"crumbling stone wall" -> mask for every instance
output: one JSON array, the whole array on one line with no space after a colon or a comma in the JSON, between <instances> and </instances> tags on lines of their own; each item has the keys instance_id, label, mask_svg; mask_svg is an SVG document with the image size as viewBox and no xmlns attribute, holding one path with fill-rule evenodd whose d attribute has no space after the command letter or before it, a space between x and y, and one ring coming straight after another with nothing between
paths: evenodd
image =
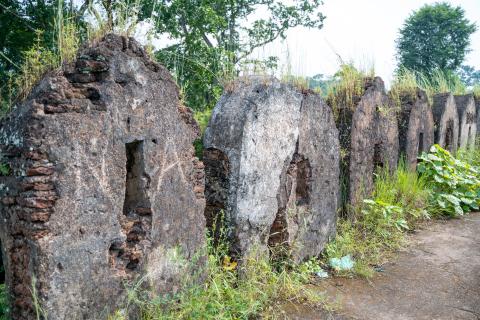
<instances>
[{"instance_id":1,"label":"crumbling stone wall","mask_svg":"<svg viewBox=\"0 0 480 320\"><path fill-rule=\"evenodd\" d=\"M432 109L434 117L435 131L435 143L439 145L443 148L451 152L456 152L458 145L459 119L454 97L451 93L444 93L440 94L433 95L433 102Z\"/></svg>"},{"instance_id":2,"label":"crumbling stone wall","mask_svg":"<svg viewBox=\"0 0 480 320\"><path fill-rule=\"evenodd\" d=\"M429 104L426 93L422 89L417 89L415 94L405 93L400 95L400 103L401 107L398 113L399 141L399 146L400 154L404 156L406 163L412 170L416 170L417 160L418 156L423 152L428 152L434 141L434 125L432 109Z\"/></svg>"},{"instance_id":3,"label":"crumbling stone wall","mask_svg":"<svg viewBox=\"0 0 480 320\"><path fill-rule=\"evenodd\" d=\"M384 84L381 78L365 79L363 95L353 97L353 106L343 105L338 105L338 117L337 121L340 134L341 154L342 182L344 186L343 203L354 205L360 202L363 198L368 197L373 190L374 174L379 168L388 167L392 173L397 166L399 148L398 127L394 105L385 92Z\"/></svg>"},{"instance_id":4,"label":"crumbling stone wall","mask_svg":"<svg viewBox=\"0 0 480 320\"><path fill-rule=\"evenodd\" d=\"M477 125L476 137L477 141L477 147L480 147L480 145L478 145L480 142L480 98L476 97L475 98L476 111L477 119L476 121Z\"/></svg>"},{"instance_id":5,"label":"crumbling stone wall","mask_svg":"<svg viewBox=\"0 0 480 320\"><path fill-rule=\"evenodd\" d=\"M204 165L195 158L192 143L200 132L190 111L180 104L178 88L166 69L150 60L135 40L109 34L97 43L80 50L77 60L64 71L47 74L23 103L0 122L0 140L2 161L11 167L11 175L0 178L1 208L0 234L6 270L6 280L12 299L12 315L14 319L34 319L31 290L33 282L42 308L50 319L102 319L124 303L124 283L144 279L144 285L158 293L174 291L190 272L182 259L197 260L204 246Z\"/></svg>"},{"instance_id":6,"label":"crumbling stone wall","mask_svg":"<svg viewBox=\"0 0 480 320\"><path fill-rule=\"evenodd\" d=\"M477 127L477 121L476 108L474 98L472 94L465 95L461 95L455 96L455 103L457 107L459 120L459 133L458 140L459 148L468 149L473 149L475 146L475 142Z\"/></svg>"},{"instance_id":7,"label":"crumbling stone wall","mask_svg":"<svg viewBox=\"0 0 480 320\"><path fill-rule=\"evenodd\" d=\"M318 96L310 92L301 92L291 86L270 78L255 77L242 79L235 83L223 95L214 110L204 136L206 176L207 221L213 222L222 209L234 252L238 258L250 254L267 254L268 248L273 256L284 248L297 261L319 254L330 236L334 234L339 187L339 146L338 137L331 111Z\"/></svg>"}]
</instances>

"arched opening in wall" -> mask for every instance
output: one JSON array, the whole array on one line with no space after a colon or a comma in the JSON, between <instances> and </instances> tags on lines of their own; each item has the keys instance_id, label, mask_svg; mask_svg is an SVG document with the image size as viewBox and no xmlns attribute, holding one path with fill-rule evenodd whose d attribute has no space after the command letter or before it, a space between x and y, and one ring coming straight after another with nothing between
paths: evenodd
<instances>
[{"instance_id":1,"label":"arched opening in wall","mask_svg":"<svg viewBox=\"0 0 480 320\"><path fill-rule=\"evenodd\" d=\"M301 216L308 213L310 204L312 171L309 160L299 154L295 153L291 161L286 170L286 174L282 174L280 189L280 193L278 196L279 208L275 219L270 229L268 244L270 251L270 256L272 260L280 260L286 258L289 254L289 243L295 236L295 234L290 234L289 230L296 230L297 228L293 225L303 220Z\"/></svg>"},{"instance_id":2,"label":"arched opening in wall","mask_svg":"<svg viewBox=\"0 0 480 320\"><path fill-rule=\"evenodd\" d=\"M152 224L152 212L150 200L147 191L150 187L150 178L145 171L144 146L144 141L135 141L125 144L126 160L126 171L125 194L123 208L123 217L120 222L123 231L127 238L125 242L115 241L110 245L110 253L113 264L118 268L122 268L126 271L135 271L142 261L144 253L142 249L149 240Z\"/></svg>"},{"instance_id":3,"label":"arched opening in wall","mask_svg":"<svg viewBox=\"0 0 480 320\"><path fill-rule=\"evenodd\" d=\"M374 146L373 163L374 174L374 178L382 171L384 166L383 153L383 146L381 142L380 143L376 143Z\"/></svg>"},{"instance_id":4,"label":"arched opening in wall","mask_svg":"<svg viewBox=\"0 0 480 320\"><path fill-rule=\"evenodd\" d=\"M296 187L295 191L296 197L296 205L297 207L301 206L305 206L309 204L310 200L311 176L312 176L311 167L308 159L303 158L297 162L296 183Z\"/></svg>"},{"instance_id":5,"label":"arched opening in wall","mask_svg":"<svg viewBox=\"0 0 480 320\"><path fill-rule=\"evenodd\" d=\"M420 155L425 151L424 148L424 133L422 132L420 132L419 135L418 147L418 151L417 154Z\"/></svg>"},{"instance_id":6,"label":"arched opening in wall","mask_svg":"<svg viewBox=\"0 0 480 320\"><path fill-rule=\"evenodd\" d=\"M205 191L206 205L204 214L206 219L207 228L214 240L215 244L219 241L223 233L222 231L225 227L225 221L224 210L226 209L229 189L230 163L227 155L221 150L213 148L209 148L204 150L203 151L203 162L205 166Z\"/></svg>"},{"instance_id":7,"label":"arched opening in wall","mask_svg":"<svg viewBox=\"0 0 480 320\"><path fill-rule=\"evenodd\" d=\"M467 143L466 148L469 149L472 144L472 128L473 127L469 126L467 139Z\"/></svg>"},{"instance_id":8,"label":"arched opening in wall","mask_svg":"<svg viewBox=\"0 0 480 320\"><path fill-rule=\"evenodd\" d=\"M454 124L452 119L451 119L447 121L447 125L445 133L445 149L449 151L452 151L453 147L454 133L454 129L453 131Z\"/></svg>"}]
</instances>

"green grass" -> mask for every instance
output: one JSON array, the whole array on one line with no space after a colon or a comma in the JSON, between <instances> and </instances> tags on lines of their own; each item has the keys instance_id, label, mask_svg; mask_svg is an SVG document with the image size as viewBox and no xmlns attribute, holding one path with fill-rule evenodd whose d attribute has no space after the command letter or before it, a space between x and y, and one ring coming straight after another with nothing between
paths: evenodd
<instances>
[{"instance_id":1,"label":"green grass","mask_svg":"<svg viewBox=\"0 0 480 320\"><path fill-rule=\"evenodd\" d=\"M3 283L4 284L0 284L0 320L4 320L8 319L9 309L8 298L6 285Z\"/></svg>"},{"instance_id":2,"label":"green grass","mask_svg":"<svg viewBox=\"0 0 480 320\"><path fill-rule=\"evenodd\" d=\"M472 92L474 96L476 99L480 99L480 84L478 84L473 87Z\"/></svg>"},{"instance_id":3,"label":"green grass","mask_svg":"<svg viewBox=\"0 0 480 320\"><path fill-rule=\"evenodd\" d=\"M363 94L365 82L365 78L374 78L374 70L372 69L368 72L358 69L351 63L347 64L342 64L339 70L335 75L333 80L327 88L326 97L328 105L332 107L332 110L336 119L338 118L341 108L348 108L353 110L355 106L354 97Z\"/></svg>"},{"instance_id":4,"label":"green grass","mask_svg":"<svg viewBox=\"0 0 480 320\"><path fill-rule=\"evenodd\" d=\"M375 181L375 187L370 199L366 200L354 210L354 219L339 218L336 239L327 245L325 252L325 262L332 258L340 258L347 255L352 255L355 261L355 266L353 272L344 272L339 275L356 275L366 277L372 276L374 272L374 266L380 265L389 259L395 251L403 246L405 242L405 232L415 228L416 223L420 220L428 218L428 203L429 191L423 179L418 176L416 172L409 171L402 160L397 170L392 174L384 170L377 174Z\"/></svg>"},{"instance_id":5,"label":"green grass","mask_svg":"<svg viewBox=\"0 0 480 320\"><path fill-rule=\"evenodd\" d=\"M186 276L186 281L178 293L152 297L151 293L147 293L139 289L130 290L127 305L140 311L140 320L165 319L244 319L271 318L280 313L282 303L291 302L307 304L313 307L324 305L324 296L307 287L314 273L320 269L318 260L313 259L299 265L295 265L287 260L273 263L267 257L263 258L256 254L252 254L238 262L232 260L229 256L229 247L225 234L225 230L221 230L217 244L210 237L208 243L208 258L205 268L206 280L192 285L192 278ZM129 311L124 309L111 316L111 320L124 320Z\"/></svg>"},{"instance_id":6,"label":"green grass","mask_svg":"<svg viewBox=\"0 0 480 320\"><path fill-rule=\"evenodd\" d=\"M467 93L467 89L458 76L450 73L439 70L434 70L431 75L428 75L404 68L401 68L397 73L395 79L393 80L391 89L389 94L399 107L400 103L400 95L406 95L415 96L417 88L424 90L427 94L429 101L433 101L433 95L440 93L450 92L455 95L459 95Z\"/></svg>"}]
</instances>

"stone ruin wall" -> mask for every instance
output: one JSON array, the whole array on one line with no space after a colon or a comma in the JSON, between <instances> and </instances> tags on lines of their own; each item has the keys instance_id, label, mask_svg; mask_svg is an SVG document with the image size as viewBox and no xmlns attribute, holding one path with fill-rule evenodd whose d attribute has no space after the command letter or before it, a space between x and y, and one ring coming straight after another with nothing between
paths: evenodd
<instances>
[{"instance_id":1,"label":"stone ruin wall","mask_svg":"<svg viewBox=\"0 0 480 320\"><path fill-rule=\"evenodd\" d=\"M0 178L0 235L7 283L12 299L13 319L34 318L31 291L33 279L41 306L52 319L105 318L124 303L125 283L145 279L143 286L159 294L178 291L184 281L202 281L201 269L205 261L205 224L211 231L226 227L237 259L253 252L276 258L287 253L297 262L320 254L325 244L334 236L341 185L347 185L346 197L353 206L372 191L375 173L380 166L395 170L400 149L413 169L417 155L435 142L453 151L458 147L459 119L453 96L448 94L434 96L433 115L421 90L413 97L402 97L402 108L397 114L380 78L366 79L363 94L354 97L354 108L340 106L336 127L332 111L318 95L269 78L257 77L241 79L225 92L215 108L204 138L204 163L194 157L193 142L200 134L190 110L180 104L178 89L167 70L153 62L133 39L108 35L102 41L81 49L77 60L62 71L46 75L34 89L25 102L0 122L0 147L3 159L11 168L11 174ZM480 122L480 103L477 99L476 122ZM195 271L201 278L188 278ZM468 125L476 117L466 116Z\"/></svg>"},{"instance_id":2,"label":"stone ruin wall","mask_svg":"<svg viewBox=\"0 0 480 320\"><path fill-rule=\"evenodd\" d=\"M109 35L97 44L81 50L76 61L63 72L56 72L45 76L26 101L1 122L0 136L3 159L11 167L12 175L1 178L1 238L7 282L12 298L12 315L14 319L30 319L34 317L31 292L33 277L40 304L51 319L88 319L105 318L124 303L126 281L134 282L145 275L145 285L158 293L175 291L189 271L175 256L177 249L189 261L197 260L196 270L201 267L201 259L194 257L204 250L204 180L203 164L194 157L193 142L199 131L189 110L180 104L177 87L167 70L151 61L140 46L132 39Z\"/></svg>"},{"instance_id":3,"label":"stone ruin wall","mask_svg":"<svg viewBox=\"0 0 480 320\"><path fill-rule=\"evenodd\" d=\"M455 96L455 103L457 107L459 119L459 129L458 142L459 148L466 149L473 149L475 146L475 142L477 130L477 119L475 102L474 98L472 94L465 95L461 95Z\"/></svg>"},{"instance_id":4,"label":"stone ruin wall","mask_svg":"<svg viewBox=\"0 0 480 320\"><path fill-rule=\"evenodd\" d=\"M434 143L434 123L432 109L429 103L425 91L417 89L415 94L407 93L400 94L400 110L398 110L399 144L399 155L405 157L405 162L411 170L416 170L418 156L423 152L428 152Z\"/></svg>"},{"instance_id":5,"label":"stone ruin wall","mask_svg":"<svg viewBox=\"0 0 480 320\"><path fill-rule=\"evenodd\" d=\"M475 97L476 113L477 117L476 118L477 129L476 134L476 146L479 147L480 147L480 97Z\"/></svg>"},{"instance_id":6,"label":"stone ruin wall","mask_svg":"<svg viewBox=\"0 0 480 320\"><path fill-rule=\"evenodd\" d=\"M455 153L458 148L459 126L459 119L454 97L451 93L443 93L441 94L437 94L433 96L433 102L432 109L434 117L435 131L435 143L439 145L443 148L453 153Z\"/></svg>"},{"instance_id":7,"label":"stone ruin wall","mask_svg":"<svg viewBox=\"0 0 480 320\"><path fill-rule=\"evenodd\" d=\"M246 78L234 84L233 89L223 95L214 110L204 138L206 174L207 221L213 222L222 209L233 246L233 254L240 258L252 253L275 256L281 248L289 252L295 261L318 255L327 241L334 234L338 193L338 133L335 127L331 111L316 94L304 92L270 78Z\"/></svg>"},{"instance_id":8,"label":"stone ruin wall","mask_svg":"<svg viewBox=\"0 0 480 320\"><path fill-rule=\"evenodd\" d=\"M340 105L337 123L339 129L342 154L342 183L346 186L344 192L343 205L356 205L373 190L374 174L379 168L388 167L390 171L394 171L397 165L399 145L398 136L398 126L394 106L386 94L383 81L378 77L371 79L365 79L363 95L353 97L354 106Z\"/></svg>"}]
</instances>

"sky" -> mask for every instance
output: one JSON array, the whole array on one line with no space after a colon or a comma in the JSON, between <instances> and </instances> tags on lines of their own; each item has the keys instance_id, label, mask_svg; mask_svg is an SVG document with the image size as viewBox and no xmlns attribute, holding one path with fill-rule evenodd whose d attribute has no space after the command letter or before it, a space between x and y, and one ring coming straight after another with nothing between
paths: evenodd
<instances>
[{"instance_id":1,"label":"sky","mask_svg":"<svg viewBox=\"0 0 480 320\"><path fill-rule=\"evenodd\" d=\"M418 9L425 4L431 4L438 1L410 0L325 0L321 11L326 17L323 28L319 30L296 28L289 31L285 41L276 41L255 52L255 57L260 58L264 56L279 55L283 70L288 64L293 75L312 76L316 74L333 75L338 68L339 62L337 54L341 56L344 61L352 61L358 66L369 69L373 64L377 75L381 76L387 84L391 81L396 64L395 53L395 40L405 20L413 11ZM468 55L465 63L480 70L480 0L450 0L451 5L460 6L465 10L466 18L477 24L479 30L471 36L471 51Z\"/></svg>"}]
</instances>

